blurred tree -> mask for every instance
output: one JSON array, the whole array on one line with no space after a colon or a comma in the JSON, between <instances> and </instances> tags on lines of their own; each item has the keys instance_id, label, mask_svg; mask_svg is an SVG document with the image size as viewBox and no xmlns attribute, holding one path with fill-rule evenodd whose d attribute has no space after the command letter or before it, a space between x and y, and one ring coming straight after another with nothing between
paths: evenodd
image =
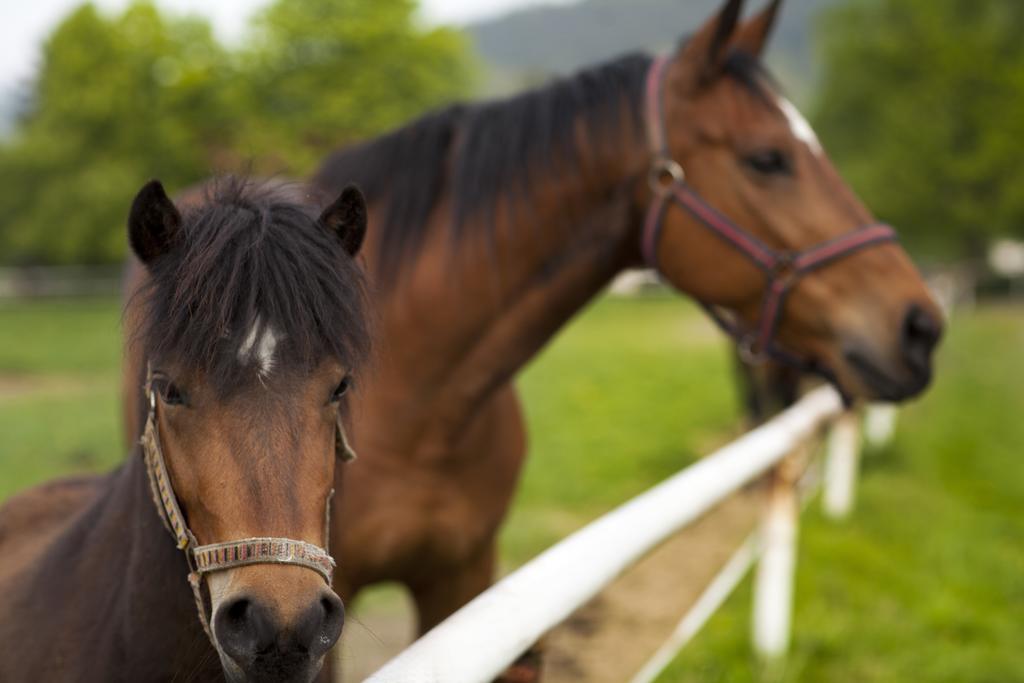
<instances>
[{"instance_id":1,"label":"blurred tree","mask_svg":"<svg viewBox=\"0 0 1024 683\"><path fill-rule=\"evenodd\" d=\"M278 163L291 172L307 172L334 147L387 130L416 114L468 93L475 74L467 43L461 33L445 28L424 29L418 25L415 0L278 0L256 17L248 47L240 56L243 69L241 79L258 114L249 118L245 136L248 152L270 171L282 170L268 165Z\"/></svg>"},{"instance_id":2,"label":"blurred tree","mask_svg":"<svg viewBox=\"0 0 1024 683\"><path fill-rule=\"evenodd\" d=\"M466 47L457 32L418 27L413 0L278 0L255 20L251 37L236 54L219 46L204 20L163 17L149 0L137 0L120 15L107 16L88 3L71 13L48 39L27 107L9 141L0 145L0 263L115 263L125 253L124 221L133 193L150 177L160 177L171 189L179 189L214 173L255 171L303 175L337 144L382 131L425 109L467 92L473 72Z\"/></svg>"},{"instance_id":3,"label":"blurred tree","mask_svg":"<svg viewBox=\"0 0 1024 683\"><path fill-rule=\"evenodd\" d=\"M1024 40L1024 2L1011 0L850 0L824 14L821 24L824 71L816 117L822 137L849 179L878 214L898 225L913 248L930 257L979 256L993 235L1024 236Z\"/></svg>"},{"instance_id":4,"label":"blurred tree","mask_svg":"<svg viewBox=\"0 0 1024 683\"><path fill-rule=\"evenodd\" d=\"M196 20L165 20L150 3L139 2L114 19L103 16L88 4L68 15L45 44L41 66L27 111L23 114L11 143L0 149L0 247L4 262L100 262L116 260L124 253L123 223L132 195L148 177L159 177L175 188L204 176L229 149L239 109L225 94L230 74L228 56L216 43L207 24Z\"/></svg>"}]
</instances>

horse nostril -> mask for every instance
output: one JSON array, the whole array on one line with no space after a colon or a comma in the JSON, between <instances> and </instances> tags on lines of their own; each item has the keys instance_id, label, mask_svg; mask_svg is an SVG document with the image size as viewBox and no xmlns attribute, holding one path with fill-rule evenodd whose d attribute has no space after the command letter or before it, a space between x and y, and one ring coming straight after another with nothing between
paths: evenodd
<instances>
[{"instance_id":1,"label":"horse nostril","mask_svg":"<svg viewBox=\"0 0 1024 683\"><path fill-rule=\"evenodd\" d=\"M240 597L231 600L219 608L214 618L213 629L218 643L227 655L240 664L252 660L256 655L272 646L275 642L276 632L269 612L257 602L247 597Z\"/></svg>"},{"instance_id":2,"label":"horse nostril","mask_svg":"<svg viewBox=\"0 0 1024 683\"><path fill-rule=\"evenodd\" d=\"M318 602L312 606L303 616L295 629L297 645L314 655L318 656L328 651L336 642L340 636L344 625L345 613L342 602L334 592L325 592Z\"/></svg>"},{"instance_id":3,"label":"horse nostril","mask_svg":"<svg viewBox=\"0 0 1024 683\"><path fill-rule=\"evenodd\" d=\"M915 304L908 309L903 322L902 337L903 353L905 358L914 369L927 369L931 354L941 338L942 330L942 324L924 309Z\"/></svg>"},{"instance_id":4,"label":"horse nostril","mask_svg":"<svg viewBox=\"0 0 1024 683\"><path fill-rule=\"evenodd\" d=\"M240 622L244 621L249 610L250 604L251 604L248 599L243 598L235 601L226 608L226 613L225 618L230 620L233 622Z\"/></svg>"}]
</instances>

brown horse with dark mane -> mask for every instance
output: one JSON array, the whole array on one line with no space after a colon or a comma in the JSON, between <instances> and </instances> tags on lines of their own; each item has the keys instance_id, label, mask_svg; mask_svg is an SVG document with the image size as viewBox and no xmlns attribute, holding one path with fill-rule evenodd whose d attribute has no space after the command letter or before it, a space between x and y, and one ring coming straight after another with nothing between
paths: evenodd
<instances>
[{"instance_id":1,"label":"brown horse with dark mane","mask_svg":"<svg viewBox=\"0 0 1024 683\"><path fill-rule=\"evenodd\" d=\"M925 389L931 376L931 357L942 330L940 312L890 227L879 225L835 171L809 124L779 91L759 60L780 2L741 22L741 0L732 0L667 59L634 54L507 100L457 106L425 117L398 131L329 157L312 182L329 192L355 181L366 191L375 228L366 248L381 335L372 380L362 384L354 411L354 442L364 458L341 479L331 542L345 560L334 585L347 600L368 584L392 579L410 587L424 632L491 584L495 567L495 537L512 498L526 451L524 426L512 380L526 362L623 269L655 265L666 282L704 304L751 357L779 357L828 378L847 399L908 399Z\"/></svg>"},{"instance_id":2,"label":"brown horse with dark mane","mask_svg":"<svg viewBox=\"0 0 1024 683\"><path fill-rule=\"evenodd\" d=\"M129 221L130 246L146 268L147 282L132 301L128 318L133 345L147 367L144 397L136 407L146 426L142 444L121 468L107 476L56 481L18 495L0 509L0 681L311 681L342 630L345 610L330 584L334 563L327 551L329 506L346 447L340 416L351 377L369 351L363 276L353 259L365 233L366 207L358 191L348 189L321 214L302 188L225 179L194 191L176 208L156 181L145 186L134 201Z\"/></svg>"}]
</instances>

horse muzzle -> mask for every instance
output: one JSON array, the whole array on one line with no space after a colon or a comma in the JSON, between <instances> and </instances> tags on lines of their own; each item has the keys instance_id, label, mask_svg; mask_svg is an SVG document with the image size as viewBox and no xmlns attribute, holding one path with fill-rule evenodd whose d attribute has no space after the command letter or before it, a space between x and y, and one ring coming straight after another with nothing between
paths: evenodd
<instances>
[{"instance_id":1,"label":"horse muzzle","mask_svg":"<svg viewBox=\"0 0 1024 683\"><path fill-rule=\"evenodd\" d=\"M847 348L844 352L844 359L876 400L897 402L910 399L922 393L931 382L934 351L942 337L943 323L917 304L911 304L903 317L896 353L888 358L872 351L870 347L857 345Z\"/></svg>"},{"instance_id":2,"label":"horse muzzle","mask_svg":"<svg viewBox=\"0 0 1024 683\"><path fill-rule=\"evenodd\" d=\"M305 683L312 680L320 670L324 656L336 643L342 631L345 613L340 598L326 587L313 602L290 623L284 623L267 604L254 595L242 594L223 601L218 607L212 619L212 628L226 674L230 680L248 683L292 681Z\"/></svg>"}]
</instances>

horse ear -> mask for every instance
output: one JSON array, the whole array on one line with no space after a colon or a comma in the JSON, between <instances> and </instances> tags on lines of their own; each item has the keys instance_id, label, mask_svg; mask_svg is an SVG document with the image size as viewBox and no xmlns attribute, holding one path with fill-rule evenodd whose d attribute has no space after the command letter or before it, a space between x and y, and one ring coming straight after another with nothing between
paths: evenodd
<instances>
[{"instance_id":1,"label":"horse ear","mask_svg":"<svg viewBox=\"0 0 1024 683\"><path fill-rule=\"evenodd\" d=\"M715 79L721 72L728 52L729 44L737 28L744 3L744 0L727 0L721 10L692 36L680 54L681 63L686 65L689 82L696 85L703 84Z\"/></svg>"},{"instance_id":2,"label":"horse ear","mask_svg":"<svg viewBox=\"0 0 1024 683\"><path fill-rule=\"evenodd\" d=\"M350 185L345 188L334 202L324 210L319 219L323 226L338 236L346 252L353 257L358 253L364 239L367 226L367 209L365 200L363 195L357 187Z\"/></svg>"},{"instance_id":3,"label":"horse ear","mask_svg":"<svg viewBox=\"0 0 1024 683\"><path fill-rule=\"evenodd\" d=\"M176 207L168 197L161 183L157 180L152 180L142 187L133 202L130 210L128 222L129 242L134 252L142 262L147 264L168 251L181 224L181 217Z\"/></svg>"},{"instance_id":4,"label":"horse ear","mask_svg":"<svg viewBox=\"0 0 1024 683\"><path fill-rule=\"evenodd\" d=\"M736 32L733 42L734 46L744 50L755 56L759 56L763 53L775 23L782 0L772 0L762 12L748 21L743 23Z\"/></svg>"}]
</instances>

